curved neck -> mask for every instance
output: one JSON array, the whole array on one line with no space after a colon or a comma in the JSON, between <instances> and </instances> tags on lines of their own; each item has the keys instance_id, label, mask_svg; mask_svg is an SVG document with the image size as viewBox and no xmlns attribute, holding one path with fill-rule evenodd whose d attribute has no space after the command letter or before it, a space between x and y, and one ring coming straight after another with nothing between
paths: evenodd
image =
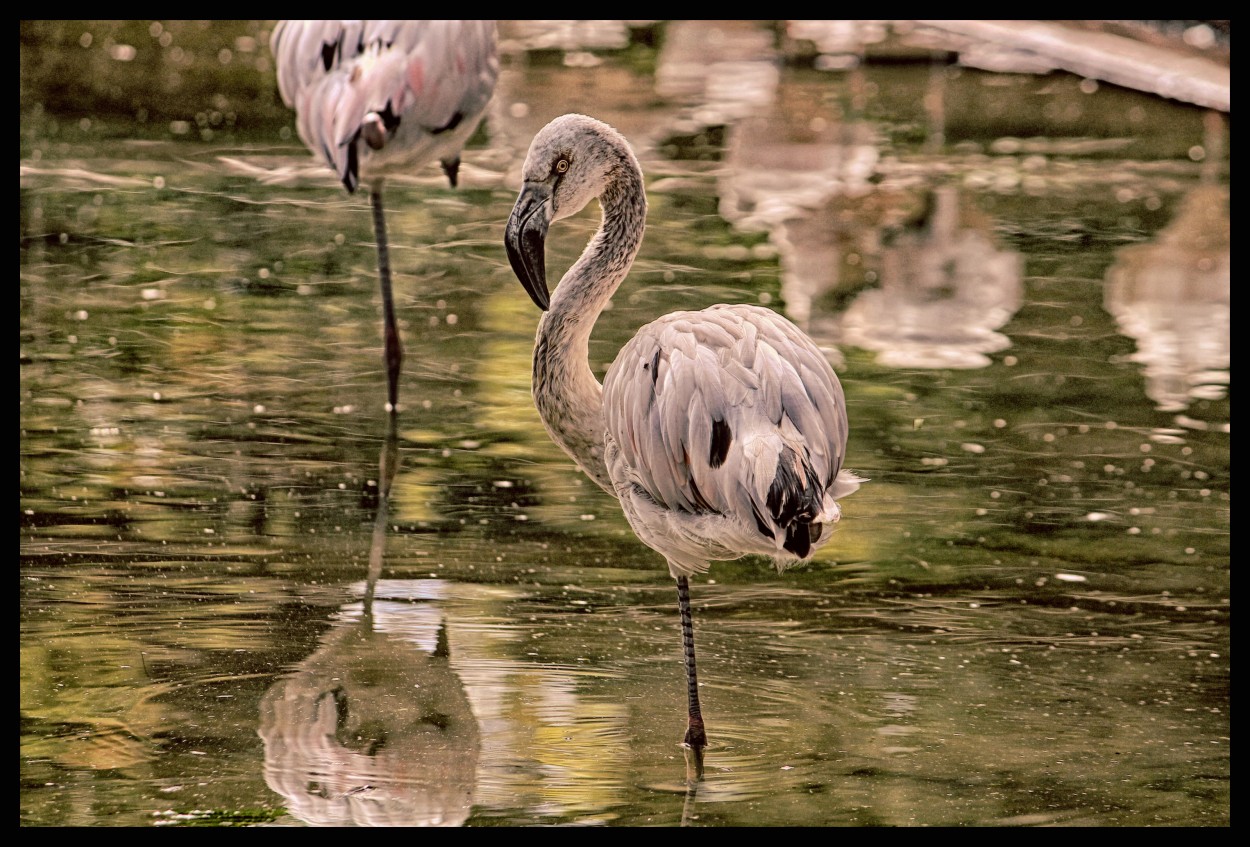
<instances>
[{"instance_id":1,"label":"curved neck","mask_svg":"<svg viewBox=\"0 0 1250 847\"><path fill-rule=\"evenodd\" d=\"M566 272L553 294L549 309L539 322L535 347L532 389L535 404L551 436L598 485L615 496L603 459L604 421L602 410L602 389L589 364L589 339L595 322L626 275L640 247L645 224L646 204L641 171L632 156L625 156L599 198L603 212L601 225L576 263Z\"/></svg>"}]
</instances>

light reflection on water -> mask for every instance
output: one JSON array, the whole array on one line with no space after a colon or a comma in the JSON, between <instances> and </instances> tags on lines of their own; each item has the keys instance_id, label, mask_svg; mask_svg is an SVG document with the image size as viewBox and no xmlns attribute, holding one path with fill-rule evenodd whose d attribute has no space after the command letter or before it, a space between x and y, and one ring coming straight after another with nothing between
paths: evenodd
<instances>
[{"instance_id":1,"label":"light reflection on water","mask_svg":"<svg viewBox=\"0 0 1250 847\"><path fill-rule=\"evenodd\" d=\"M1222 400L1230 382L1231 237L1227 190L1212 184L1198 186L1182 198L1176 217L1159 233L1154 242L1127 247L1120 251L1117 263L1108 270L1107 309L1115 316L1122 332L1135 339L1138 348L1132 359L1143 364L1147 393L1161 411L1182 412L1196 400Z\"/></svg>"},{"instance_id":2,"label":"light reflection on water","mask_svg":"<svg viewBox=\"0 0 1250 847\"><path fill-rule=\"evenodd\" d=\"M510 55L482 145L468 151L459 192L446 191L437 170L395 183L392 232L406 359L395 440L387 430L369 214L293 148L49 141L22 163L20 289L21 816L23 824L283 823L952 824L1227 824L1229 756L1229 230L1227 174L1162 151L1221 144L1198 116L1150 98L1099 90L1108 124L1136 108L1158 119L1141 145L1001 138L1023 85L1062 111L1093 98L1065 81L865 64L846 74L783 68L758 28L684 22L657 49L614 51L623 28L605 26L567 62L542 60L549 45ZM755 562L721 564L692 588L710 742L705 780L688 792L680 747L682 669L672 582L607 499L577 474L542 430L527 393L535 314L502 258L501 233L528 138L554 114L575 108L619 124L643 155L652 204L644 252L591 342L600 373L637 326L666 311L724 300L771 303L804 323L837 363L853 421L849 465L869 478L819 562L780 578ZM594 225L584 214L550 244L552 271L571 262ZM832 30L819 36L825 66L842 54Z\"/></svg>"},{"instance_id":3,"label":"light reflection on water","mask_svg":"<svg viewBox=\"0 0 1250 847\"><path fill-rule=\"evenodd\" d=\"M986 232L988 220L961 227L958 192L946 186L928 196L922 218L906 227L881 253L881 288L860 293L851 304L843 318L844 342L878 352L878 363L895 368L978 368L992 364L988 355L1011 347L1010 339L996 330L1006 324L1020 307L1022 298L1022 258L1018 252L997 249Z\"/></svg>"},{"instance_id":4,"label":"light reflection on water","mask_svg":"<svg viewBox=\"0 0 1250 847\"><path fill-rule=\"evenodd\" d=\"M265 784L284 797L288 812L304 822L316 825L460 825L471 810L478 755L478 725L457 675L449 668L446 629L437 609L428 605L395 609L377 599L331 630L319 649L268 690L260 702L259 734L265 745Z\"/></svg>"}]
</instances>

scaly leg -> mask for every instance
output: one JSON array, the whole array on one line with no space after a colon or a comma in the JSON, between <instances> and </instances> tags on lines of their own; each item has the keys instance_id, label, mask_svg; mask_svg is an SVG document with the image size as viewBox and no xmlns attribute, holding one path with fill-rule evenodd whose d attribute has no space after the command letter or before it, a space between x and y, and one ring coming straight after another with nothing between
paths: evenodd
<instances>
[{"instance_id":1,"label":"scaly leg","mask_svg":"<svg viewBox=\"0 0 1250 847\"><path fill-rule=\"evenodd\" d=\"M387 369L389 411L394 415L398 410L398 384L403 355L394 308L385 221L382 200L382 183L379 179L371 186L371 200L375 233L377 244L379 276L383 304L385 345L384 358Z\"/></svg>"},{"instance_id":2,"label":"scaly leg","mask_svg":"<svg viewBox=\"0 0 1250 847\"><path fill-rule=\"evenodd\" d=\"M700 759L707 742L699 700L692 619L689 597L689 586L687 577L681 575L677 580L686 672L688 687L688 727L683 743L696 752Z\"/></svg>"}]
</instances>

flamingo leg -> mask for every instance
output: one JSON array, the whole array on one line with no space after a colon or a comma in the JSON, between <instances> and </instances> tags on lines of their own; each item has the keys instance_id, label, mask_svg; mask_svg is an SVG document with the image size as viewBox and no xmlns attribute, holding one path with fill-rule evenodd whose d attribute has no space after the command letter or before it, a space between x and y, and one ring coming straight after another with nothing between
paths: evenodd
<instances>
[{"instance_id":1,"label":"flamingo leg","mask_svg":"<svg viewBox=\"0 0 1250 847\"><path fill-rule=\"evenodd\" d=\"M700 755L707 742L699 700L693 630L692 617L689 596L689 585L687 576L677 577L678 592L688 690L688 726L683 743Z\"/></svg>"},{"instance_id":2,"label":"flamingo leg","mask_svg":"<svg viewBox=\"0 0 1250 847\"><path fill-rule=\"evenodd\" d=\"M403 355L395 314L384 211L382 201L382 188L379 182L371 188L371 202L377 247L380 288L382 293L385 342L384 359L387 369L389 411L394 415L398 410L398 384Z\"/></svg>"}]
</instances>

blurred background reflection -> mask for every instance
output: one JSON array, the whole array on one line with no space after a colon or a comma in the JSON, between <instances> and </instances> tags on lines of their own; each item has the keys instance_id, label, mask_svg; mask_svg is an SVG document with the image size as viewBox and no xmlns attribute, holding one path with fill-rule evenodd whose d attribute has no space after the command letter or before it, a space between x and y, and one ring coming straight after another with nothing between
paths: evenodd
<instances>
[{"instance_id":1,"label":"blurred background reflection","mask_svg":"<svg viewBox=\"0 0 1250 847\"><path fill-rule=\"evenodd\" d=\"M277 91L267 43L273 21L21 21L19 27L19 813L22 826L309 824L924 825L1228 825L1230 820L1231 428L1229 21L501 21L499 89L451 191L437 166L387 183L397 310L406 346L399 418L388 426L368 198L348 195L300 143ZM635 146L646 173L650 217L642 254L591 338L590 360L600 377L621 345L656 315L720 302L759 303L785 312L817 338L845 385L851 423L848 466L872 480L849 500L836 537L810 566L779 576L757 561L719 564L698 581L695 619L711 738L704 781L690 791L680 747L682 674L671 578L628 529L617 504L588 482L546 436L528 393L537 312L516 283L501 245L523 154L537 128L571 110L616 124ZM588 208L548 242L552 280L573 262L598 220Z\"/></svg>"}]
</instances>

